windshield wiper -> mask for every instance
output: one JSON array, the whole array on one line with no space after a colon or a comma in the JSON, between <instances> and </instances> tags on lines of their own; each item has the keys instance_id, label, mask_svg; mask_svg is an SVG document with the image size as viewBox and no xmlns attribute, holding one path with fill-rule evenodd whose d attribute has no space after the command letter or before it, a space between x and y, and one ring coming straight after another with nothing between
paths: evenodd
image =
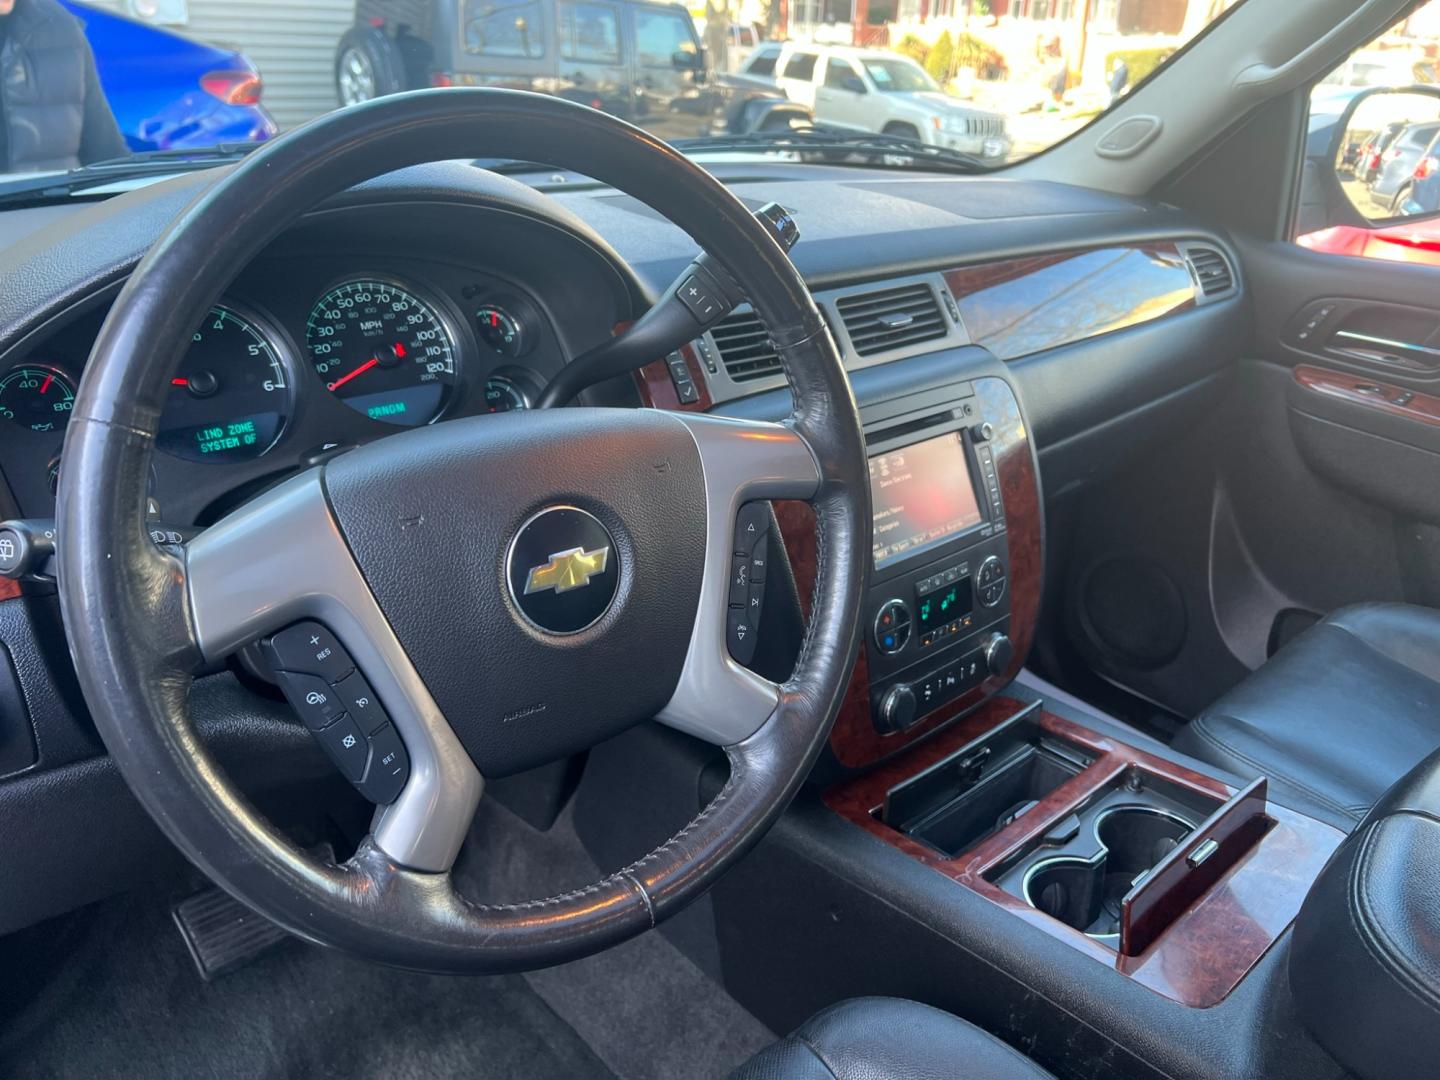
<instances>
[{"instance_id":1,"label":"windshield wiper","mask_svg":"<svg viewBox=\"0 0 1440 1080\"><path fill-rule=\"evenodd\" d=\"M817 157L829 163L844 163L833 160L836 154L862 158L866 163L899 168L928 168L972 174L990 171L994 167L978 157L943 147L926 145L900 136L877 133L831 131L817 128L794 131L777 131L677 140L671 145L687 153L712 151L755 152L770 153L788 151Z\"/></svg>"},{"instance_id":2,"label":"windshield wiper","mask_svg":"<svg viewBox=\"0 0 1440 1080\"><path fill-rule=\"evenodd\" d=\"M259 143L221 143L211 147L141 152L137 154L101 160L68 171L15 176L0 180L0 206L48 201L82 193L88 189L133 178L168 175L191 168L208 168L236 161L255 149Z\"/></svg>"}]
</instances>

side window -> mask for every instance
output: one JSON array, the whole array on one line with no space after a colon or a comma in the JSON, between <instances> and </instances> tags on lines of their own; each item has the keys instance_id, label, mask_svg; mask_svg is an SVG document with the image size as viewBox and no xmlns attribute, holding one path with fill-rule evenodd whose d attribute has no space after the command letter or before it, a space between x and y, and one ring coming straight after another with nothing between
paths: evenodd
<instances>
[{"instance_id":1,"label":"side window","mask_svg":"<svg viewBox=\"0 0 1440 1080\"><path fill-rule=\"evenodd\" d=\"M618 65L621 59L617 13L614 8L603 4L562 2L558 5L559 47L562 58L571 60Z\"/></svg>"},{"instance_id":2,"label":"side window","mask_svg":"<svg viewBox=\"0 0 1440 1080\"><path fill-rule=\"evenodd\" d=\"M636 7L635 12L636 38L636 50L641 64L648 67L672 68L674 55L681 52L693 54L698 50L691 34L689 20L672 12L652 10Z\"/></svg>"},{"instance_id":3,"label":"side window","mask_svg":"<svg viewBox=\"0 0 1440 1080\"><path fill-rule=\"evenodd\" d=\"M809 82L812 78L817 60L816 54L799 52L793 55L788 59L781 77Z\"/></svg>"},{"instance_id":4,"label":"side window","mask_svg":"<svg viewBox=\"0 0 1440 1080\"><path fill-rule=\"evenodd\" d=\"M853 80L858 79L858 75L847 61L833 58L827 61L825 80L825 85L832 88L853 90Z\"/></svg>"},{"instance_id":5,"label":"side window","mask_svg":"<svg viewBox=\"0 0 1440 1080\"><path fill-rule=\"evenodd\" d=\"M534 0L466 0L462 10L462 26L467 52L480 55L517 58L538 58L544 55L544 28L540 4Z\"/></svg>"},{"instance_id":6,"label":"side window","mask_svg":"<svg viewBox=\"0 0 1440 1080\"><path fill-rule=\"evenodd\" d=\"M746 68L748 74L766 77L772 76L775 70L778 53L766 51L762 53L757 51L750 60Z\"/></svg>"},{"instance_id":7,"label":"side window","mask_svg":"<svg viewBox=\"0 0 1440 1080\"><path fill-rule=\"evenodd\" d=\"M1310 249L1328 253L1440 265L1440 77L1434 57L1440 45L1440 0L1430 0L1348 57L1312 87L1295 227L1295 242Z\"/></svg>"}]
</instances>

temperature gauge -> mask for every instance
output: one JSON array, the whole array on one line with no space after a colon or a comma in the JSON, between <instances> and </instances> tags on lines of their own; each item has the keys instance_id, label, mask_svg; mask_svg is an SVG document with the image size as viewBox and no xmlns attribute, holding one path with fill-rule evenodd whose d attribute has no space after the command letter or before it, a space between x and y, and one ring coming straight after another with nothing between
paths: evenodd
<instances>
[{"instance_id":1,"label":"temperature gauge","mask_svg":"<svg viewBox=\"0 0 1440 1080\"><path fill-rule=\"evenodd\" d=\"M524 388L513 379L504 375L492 375L487 379L484 389L484 403L486 412L494 414L504 412L530 409L530 399Z\"/></svg>"}]
</instances>

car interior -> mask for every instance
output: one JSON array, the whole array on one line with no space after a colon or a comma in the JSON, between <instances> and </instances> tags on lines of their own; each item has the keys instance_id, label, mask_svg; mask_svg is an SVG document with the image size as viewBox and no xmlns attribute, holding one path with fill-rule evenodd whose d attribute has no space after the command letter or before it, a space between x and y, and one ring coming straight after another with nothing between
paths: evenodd
<instances>
[{"instance_id":1,"label":"car interior","mask_svg":"<svg viewBox=\"0 0 1440 1080\"><path fill-rule=\"evenodd\" d=\"M724 1077L1386 1080L1437 1075L1440 1014L1440 268L1296 244L1316 227L1384 228L1335 163L1399 116L1350 123L1380 92L1355 89L1328 115L1311 101L1317 83L1412 9L1398 0L1243 0L1086 127L1026 161L970 173L795 153L693 158L613 116L554 97L477 87L411 91L336 110L230 162L0 208L0 1015L0 1075L19 1077Z\"/></svg>"}]
</instances>

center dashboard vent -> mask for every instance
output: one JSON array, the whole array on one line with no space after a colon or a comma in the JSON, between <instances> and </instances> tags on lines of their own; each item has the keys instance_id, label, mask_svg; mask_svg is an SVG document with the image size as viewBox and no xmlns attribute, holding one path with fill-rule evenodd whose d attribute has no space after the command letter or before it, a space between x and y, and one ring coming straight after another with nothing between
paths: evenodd
<instances>
[{"instance_id":1,"label":"center dashboard vent","mask_svg":"<svg viewBox=\"0 0 1440 1080\"><path fill-rule=\"evenodd\" d=\"M1226 257L1216 249L1192 245L1185 247L1185 255L1203 296L1210 298L1216 298L1232 291L1235 285L1234 273Z\"/></svg>"},{"instance_id":2,"label":"center dashboard vent","mask_svg":"<svg viewBox=\"0 0 1440 1080\"><path fill-rule=\"evenodd\" d=\"M775 348L761 320L753 311L739 311L724 318L712 328L711 334L720 357L730 378L736 382L747 382L771 377L781 373L781 364Z\"/></svg>"},{"instance_id":3,"label":"center dashboard vent","mask_svg":"<svg viewBox=\"0 0 1440 1080\"><path fill-rule=\"evenodd\" d=\"M933 290L927 282L917 282L867 293L845 296L835 303L856 354L863 357L946 336L948 328Z\"/></svg>"}]
</instances>

